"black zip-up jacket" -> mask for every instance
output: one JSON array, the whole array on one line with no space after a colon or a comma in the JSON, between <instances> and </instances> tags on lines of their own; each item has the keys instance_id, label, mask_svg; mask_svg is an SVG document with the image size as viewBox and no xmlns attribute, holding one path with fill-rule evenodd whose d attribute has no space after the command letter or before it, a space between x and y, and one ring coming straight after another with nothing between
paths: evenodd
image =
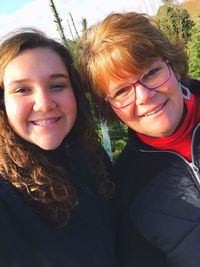
<instances>
[{"instance_id":1,"label":"black zip-up jacket","mask_svg":"<svg viewBox=\"0 0 200 267\"><path fill-rule=\"evenodd\" d=\"M60 148L52 152L51 151L45 152L52 162L67 168L70 177L70 181L75 189L79 203L78 207L73 210L68 223L64 228L57 228L44 220L26 203L21 195L9 184L4 179L0 179L0 266L3 267L115 267L114 251L115 235L115 228L112 215L111 203L103 197L97 192L97 179L91 172L85 163L81 155L82 151L79 147L70 149L67 153Z\"/></svg>"},{"instance_id":2,"label":"black zip-up jacket","mask_svg":"<svg viewBox=\"0 0 200 267\"><path fill-rule=\"evenodd\" d=\"M119 178L117 199L120 227L120 233L118 247L123 267L200 267L200 124L198 124L193 132L192 143L192 162L189 162L177 153L166 151L157 150L143 143L132 130L129 130L129 140L124 150L118 160L115 167L115 173ZM200 92L199 81L192 81L191 91L196 94Z\"/></svg>"}]
</instances>

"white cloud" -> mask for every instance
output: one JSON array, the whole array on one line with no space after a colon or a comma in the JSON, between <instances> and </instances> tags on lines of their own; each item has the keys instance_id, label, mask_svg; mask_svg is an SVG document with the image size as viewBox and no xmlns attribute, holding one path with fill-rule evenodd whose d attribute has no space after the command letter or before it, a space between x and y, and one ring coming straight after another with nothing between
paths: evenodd
<instances>
[{"instance_id":1,"label":"white cloud","mask_svg":"<svg viewBox=\"0 0 200 267\"><path fill-rule=\"evenodd\" d=\"M59 0L54 0L60 15L65 19L69 19L68 12L72 13L76 25L79 30L81 29L81 21L83 17L87 19L89 25L93 24L107 15L111 12L116 11L134 11L147 13L151 15L155 14L160 4L161 0L139 0L135 1L125 0L100 0L96 1L90 0L72 0L67 2Z\"/></svg>"},{"instance_id":2,"label":"white cloud","mask_svg":"<svg viewBox=\"0 0 200 267\"><path fill-rule=\"evenodd\" d=\"M81 21L83 17L87 19L89 25L93 24L104 17L109 13L113 11L123 11L132 10L140 12L145 12L151 14L155 13L160 3L160 0L139 0L135 1L125 0L100 0L96 1L90 0L54 0L54 2L61 18L62 18L62 23L65 29L65 32L68 38L71 38L68 27L67 20L71 23L69 12L72 14L76 26L80 31L81 27ZM0 16L0 37L11 31L15 30L16 28L23 27L33 26L40 29L48 34L50 37L59 38L58 32L56 30L56 24L53 22L54 18L51 9L49 5L49 0L34 0L9 16Z\"/></svg>"},{"instance_id":3,"label":"white cloud","mask_svg":"<svg viewBox=\"0 0 200 267\"><path fill-rule=\"evenodd\" d=\"M52 13L49 6L49 1L47 0L35 0L27 4L22 8L7 16L0 16L0 37L6 34L11 31L13 31L20 27L36 27L53 36L57 35L55 28L55 23L53 22L53 18Z\"/></svg>"}]
</instances>

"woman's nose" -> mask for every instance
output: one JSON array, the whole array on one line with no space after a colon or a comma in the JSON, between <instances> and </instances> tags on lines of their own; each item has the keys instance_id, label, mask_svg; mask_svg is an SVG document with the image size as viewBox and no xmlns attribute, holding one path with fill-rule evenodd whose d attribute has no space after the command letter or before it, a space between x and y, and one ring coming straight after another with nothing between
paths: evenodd
<instances>
[{"instance_id":1,"label":"woman's nose","mask_svg":"<svg viewBox=\"0 0 200 267\"><path fill-rule=\"evenodd\" d=\"M151 97L155 94L155 91L151 89L146 88L146 87L141 84L137 83L139 84L135 85L135 101L136 105L146 104Z\"/></svg>"},{"instance_id":2,"label":"woman's nose","mask_svg":"<svg viewBox=\"0 0 200 267\"><path fill-rule=\"evenodd\" d=\"M56 103L55 102L50 94L50 92L39 92L41 93L36 93L35 96L35 102L33 107L34 111L48 112L48 111L52 110L56 107Z\"/></svg>"}]
</instances>

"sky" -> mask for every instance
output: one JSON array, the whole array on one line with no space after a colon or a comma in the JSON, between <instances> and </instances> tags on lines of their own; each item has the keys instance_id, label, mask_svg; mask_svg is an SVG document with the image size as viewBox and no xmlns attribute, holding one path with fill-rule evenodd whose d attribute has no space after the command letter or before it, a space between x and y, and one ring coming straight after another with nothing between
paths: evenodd
<instances>
[{"instance_id":1,"label":"sky","mask_svg":"<svg viewBox=\"0 0 200 267\"><path fill-rule=\"evenodd\" d=\"M62 24L67 38L72 39L69 29L68 22L73 30L69 13L72 15L77 29L80 33L82 18L86 18L89 26L99 21L111 12L118 11L132 11L143 12L151 15L155 14L162 0L88 0L54 0L58 12L62 20ZM0 40L7 34L21 27L34 27L39 29L46 33L50 37L59 39L59 35L57 30L52 11L49 4L50 0L14 0L10 1L0 0ZM74 31L72 35L75 35Z\"/></svg>"}]
</instances>

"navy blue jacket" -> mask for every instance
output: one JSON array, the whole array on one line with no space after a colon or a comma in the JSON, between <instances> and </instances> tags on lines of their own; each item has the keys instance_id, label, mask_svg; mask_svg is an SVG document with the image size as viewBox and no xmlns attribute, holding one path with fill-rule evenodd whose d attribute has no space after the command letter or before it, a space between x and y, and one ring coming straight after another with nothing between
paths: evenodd
<instances>
[{"instance_id":1,"label":"navy blue jacket","mask_svg":"<svg viewBox=\"0 0 200 267\"><path fill-rule=\"evenodd\" d=\"M68 157L66 158L64 154L59 152L51 153L51 158L64 166L68 165L68 169L71 179L71 183L76 189L79 205L73 212L67 225L63 228L59 229L43 220L24 200L22 196L8 183L3 179L0 180L0 266L5 267L111 267L115 266L114 250L115 232L115 227L113 222L112 211L110 203L97 193L96 178L91 173L84 162L81 157L81 151L77 150Z\"/></svg>"},{"instance_id":2,"label":"navy blue jacket","mask_svg":"<svg viewBox=\"0 0 200 267\"><path fill-rule=\"evenodd\" d=\"M124 150L118 160L115 167L115 173L119 178L117 199L118 211L120 226L120 233L118 247L123 267L130 267L134 266L141 267L200 267L200 159L200 123L193 132L192 147L192 163L189 162L175 152L157 150L144 144L136 135L132 130L129 130L129 140ZM194 81L191 88L193 92L200 93L200 87L198 81Z\"/></svg>"}]
</instances>

